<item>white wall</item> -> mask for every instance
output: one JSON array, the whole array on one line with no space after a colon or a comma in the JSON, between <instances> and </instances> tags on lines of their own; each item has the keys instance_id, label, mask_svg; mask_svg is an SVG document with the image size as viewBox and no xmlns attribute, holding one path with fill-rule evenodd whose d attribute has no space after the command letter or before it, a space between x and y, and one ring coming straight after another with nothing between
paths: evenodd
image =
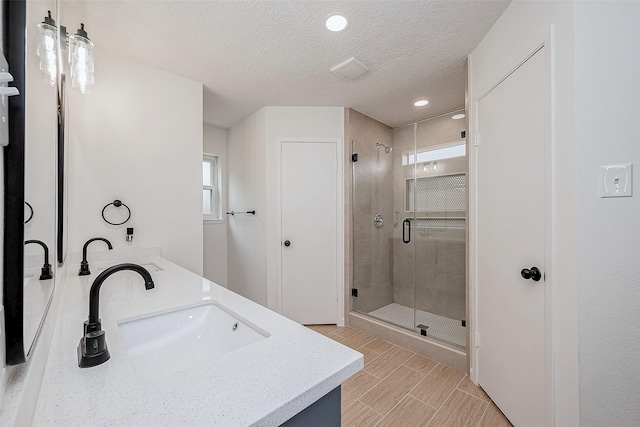
<instances>
[{"instance_id":1,"label":"white wall","mask_svg":"<svg viewBox=\"0 0 640 427\"><path fill-rule=\"evenodd\" d=\"M537 39L543 38L553 25L553 55L555 82L555 102L553 114L555 139L556 143L554 152L555 170L553 193L554 204L553 215L555 230L552 287L554 332L552 338L554 347L553 364L555 379L553 386L555 406L555 426L578 426L579 401L578 396L577 323L577 289L575 205L576 197L574 123L574 49L573 2L513 1L470 56L470 103L487 91L499 78L507 73L516 60L532 50ZM471 121L470 135L474 134L473 121Z\"/></svg>"},{"instance_id":2,"label":"white wall","mask_svg":"<svg viewBox=\"0 0 640 427\"><path fill-rule=\"evenodd\" d=\"M266 237L267 223L266 200L266 155L265 132L265 109L262 109L228 131L228 210L241 211L256 210L256 215L236 215L228 218L227 253L227 260L228 287L233 291L263 305L267 306L266 278L267 274Z\"/></svg>"},{"instance_id":3,"label":"white wall","mask_svg":"<svg viewBox=\"0 0 640 427\"><path fill-rule=\"evenodd\" d=\"M227 131L209 126L204 126L203 131L203 153L218 156L218 163L221 171L222 201L222 220L203 220L203 255L204 259L203 272L204 277L218 284L227 287L227 219L225 214L226 210L227 186Z\"/></svg>"},{"instance_id":4,"label":"white wall","mask_svg":"<svg viewBox=\"0 0 640 427\"><path fill-rule=\"evenodd\" d=\"M340 107L265 107L228 131L228 209L237 211L256 209L256 215L238 215L228 218L228 284L230 289L272 309L276 308L277 253L280 244L277 238L277 190L279 138L333 138L342 140L344 136L344 109ZM338 148L342 153L342 144Z\"/></svg>"},{"instance_id":5,"label":"white wall","mask_svg":"<svg viewBox=\"0 0 640 427\"><path fill-rule=\"evenodd\" d=\"M580 392L580 426L640 426L640 152L640 85L638 81L640 29L637 22L640 15L640 2L575 2L576 128L578 250L578 285ZM599 166L633 162L635 170L633 198L604 199L598 196Z\"/></svg>"},{"instance_id":6,"label":"white wall","mask_svg":"<svg viewBox=\"0 0 640 427\"><path fill-rule=\"evenodd\" d=\"M69 154L69 247L69 253L80 252L85 241L92 237L100 236L108 238L116 248L125 245L126 227L134 227L134 244L140 247L161 247L166 258L198 274L203 274L203 241L201 188L202 182L202 84L121 57L102 48L95 47L95 83L92 94L83 96L74 90L69 90L68 116ZM101 216L102 207L118 198L132 209L132 219L125 225L115 227L105 223ZM93 250L105 250L103 243L95 242Z\"/></svg>"}]
</instances>

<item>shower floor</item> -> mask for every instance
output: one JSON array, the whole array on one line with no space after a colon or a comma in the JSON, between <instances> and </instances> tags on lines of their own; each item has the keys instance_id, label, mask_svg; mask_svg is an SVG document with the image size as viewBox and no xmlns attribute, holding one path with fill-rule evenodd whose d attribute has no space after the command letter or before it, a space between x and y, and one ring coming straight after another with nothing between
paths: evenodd
<instances>
[{"instance_id":1,"label":"shower floor","mask_svg":"<svg viewBox=\"0 0 640 427\"><path fill-rule=\"evenodd\" d=\"M467 335L467 331L466 327L461 326L461 321L419 310L416 310L416 324L423 324L429 326L427 330L427 336L441 340L462 347L466 348ZM392 303L368 313L371 316L390 323L412 330L417 330L413 324L413 308L404 306L396 303Z\"/></svg>"}]
</instances>

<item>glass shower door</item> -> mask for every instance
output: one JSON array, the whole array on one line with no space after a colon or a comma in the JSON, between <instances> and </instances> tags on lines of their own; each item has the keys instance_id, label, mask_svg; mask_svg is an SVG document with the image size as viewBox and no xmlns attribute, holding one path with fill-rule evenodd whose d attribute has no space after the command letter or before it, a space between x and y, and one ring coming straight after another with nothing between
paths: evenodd
<instances>
[{"instance_id":1,"label":"glass shower door","mask_svg":"<svg viewBox=\"0 0 640 427\"><path fill-rule=\"evenodd\" d=\"M434 136L429 127L432 123L427 121L418 123L415 156L413 160L415 179L407 182L407 210L412 214L413 236L415 255L415 331L427 336L462 348L466 347L466 213L467 203L466 180L466 142L460 138L442 143L443 136ZM449 138L455 138L453 131Z\"/></svg>"},{"instance_id":2,"label":"glass shower door","mask_svg":"<svg viewBox=\"0 0 640 427\"><path fill-rule=\"evenodd\" d=\"M352 163L352 211L353 265L352 292L356 294L352 299L353 310L412 330L412 318L409 322L403 321L394 311L397 289L395 279L398 260L395 255L398 238L397 232L401 230L402 220L395 210L395 173L400 157L393 146L393 131L387 130L377 132L367 137L352 141L352 154L354 155ZM408 310L411 316L413 304L413 289L408 293L409 305ZM405 267L410 269L412 260Z\"/></svg>"}]
</instances>

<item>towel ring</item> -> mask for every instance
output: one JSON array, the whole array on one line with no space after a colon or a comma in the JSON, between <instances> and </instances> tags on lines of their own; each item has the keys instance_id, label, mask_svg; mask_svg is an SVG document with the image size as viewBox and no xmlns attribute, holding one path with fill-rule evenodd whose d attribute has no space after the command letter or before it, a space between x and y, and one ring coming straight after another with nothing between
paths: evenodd
<instances>
[{"instance_id":1,"label":"towel ring","mask_svg":"<svg viewBox=\"0 0 640 427\"><path fill-rule=\"evenodd\" d=\"M104 221L111 225L118 226L118 225L122 225L129 221L131 217L131 211L129 207L125 204L119 200L114 200L114 202L108 204L103 207L102 212L102 217ZM108 206L112 205L116 207L120 207L123 206L127 209L128 213L127 217L123 222L119 223L113 223L107 220L105 216L105 211Z\"/></svg>"},{"instance_id":2,"label":"towel ring","mask_svg":"<svg viewBox=\"0 0 640 427\"><path fill-rule=\"evenodd\" d=\"M34 211L32 207L29 203L25 201L26 206L30 209L30 215L26 221L23 223L26 224L31 221L34 215Z\"/></svg>"}]
</instances>

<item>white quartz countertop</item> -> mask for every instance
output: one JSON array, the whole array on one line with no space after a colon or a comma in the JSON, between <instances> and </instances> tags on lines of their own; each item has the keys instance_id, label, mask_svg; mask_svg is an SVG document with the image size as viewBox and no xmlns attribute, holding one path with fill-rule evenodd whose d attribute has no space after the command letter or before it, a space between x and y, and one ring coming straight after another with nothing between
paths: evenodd
<instances>
[{"instance_id":1,"label":"white quartz countertop","mask_svg":"<svg viewBox=\"0 0 640 427\"><path fill-rule=\"evenodd\" d=\"M92 275L79 277L74 266L68 266L68 274L63 287L64 292L35 414L34 425L94 426L197 426L210 425L233 426L276 426L289 419L336 387L363 367L363 355L350 349L176 265L160 257L145 259L127 259L126 262L153 263L163 270L151 273L155 283L155 289L145 291L143 279L136 272L122 271L110 276L102 285L100 293L100 316L111 358L104 364L90 368L79 369L76 351L88 313L89 288L101 268L115 263L91 263ZM227 354L220 359L208 361L162 379L143 381L135 376L116 322L122 319L189 305L208 300L216 301L269 333L269 337Z\"/></svg>"}]
</instances>

